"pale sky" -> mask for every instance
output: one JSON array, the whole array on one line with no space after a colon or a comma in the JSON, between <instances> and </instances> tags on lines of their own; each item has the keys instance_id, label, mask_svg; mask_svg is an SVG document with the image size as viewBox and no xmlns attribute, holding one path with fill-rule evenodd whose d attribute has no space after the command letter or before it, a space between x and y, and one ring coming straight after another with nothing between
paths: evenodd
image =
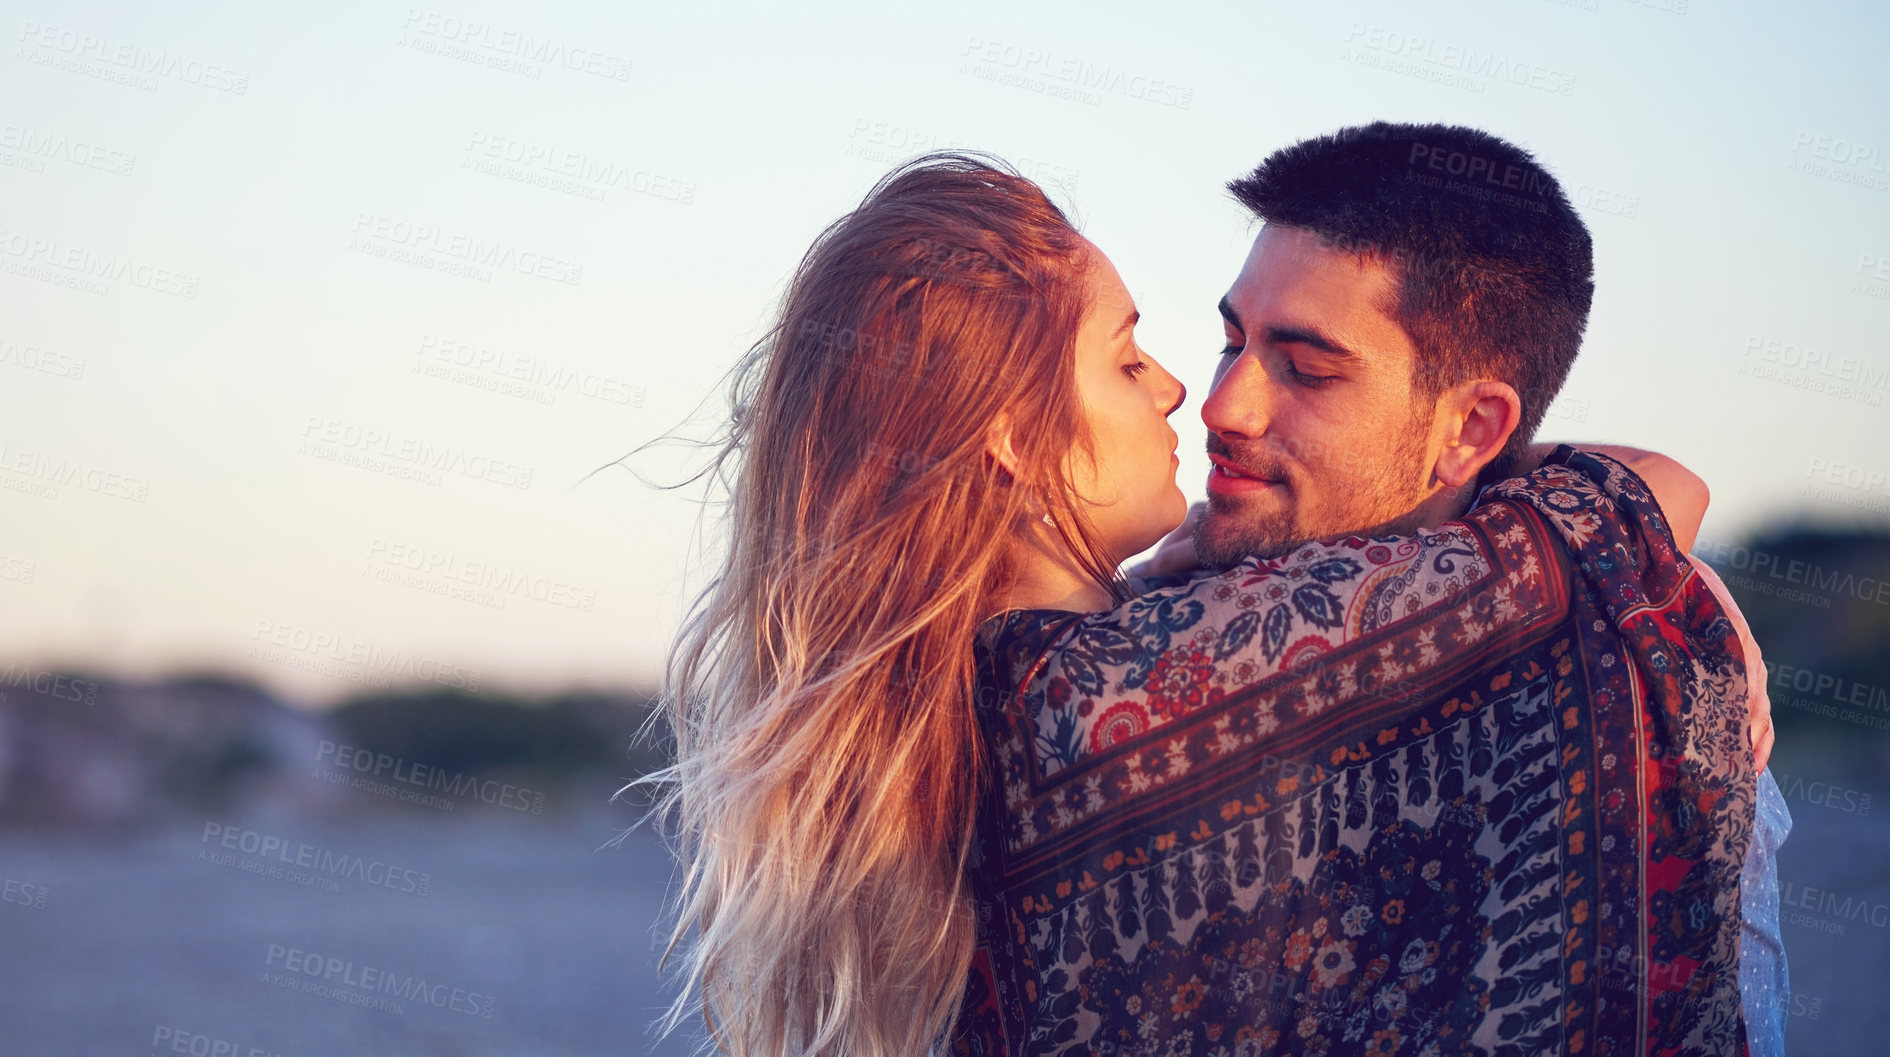
<instances>
[{"instance_id":1,"label":"pale sky","mask_svg":"<svg viewBox=\"0 0 1890 1057\"><path fill-rule=\"evenodd\" d=\"M617 471L579 478L705 408L721 413L720 376L761 329L809 241L899 159L936 146L987 148L1047 184L1118 267L1141 307L1140 343L1186 383L1181 478L1191 499L1205 495L1200 407L1221 342L1216 308L1254 233L1222 185L1292 140L1375 119L1473 124L1526 146L1571 190L1596 240L1598 292L1584 350L1543 437L1628 443L1672 453L1707 479L1715 496L1702 539L1729 539L1797 510L1827 521L1890 520L1890 103L1881 78L1890 20L1882 5L1516 0L1411 10L1405 5L1063 3L853 4L331 4L313 7L7 1L0 33L0 665L154 675L188 668L241 670L308 703L325 703L381 679L533 689L651 682L702 565L696 506ZM659 453L634 463L648 477L679 477L682 463Z\"/></svg>"}]
</instances>

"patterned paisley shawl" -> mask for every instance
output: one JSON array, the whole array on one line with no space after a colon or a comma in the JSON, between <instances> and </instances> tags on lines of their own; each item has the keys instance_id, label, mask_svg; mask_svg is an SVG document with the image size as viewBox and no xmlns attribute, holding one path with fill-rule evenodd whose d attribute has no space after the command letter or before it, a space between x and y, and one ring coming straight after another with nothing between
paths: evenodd
<instances>
[{"instance_id":1,"label":"patterned paisley shawl","mask_svg":"<svg viewBox=\"0 0 1890 1057\"><path fill-rule=\"evenodd\" d=\"M1487 488L1464 518L1412 537L1347 540L1166 582L1111 612L1010 611L981 628L979 718L994 776L981 803L972 879L979 902L979 940L953 1051L960 1054L1733 1054L1745 1050L1737 977L1738 877L1753 821L1754 772L1746 744L1745 669L1738 639L1723 610L1681 555L1645 483L1614 460L1562 446L1534 473Z\"/></svg>"}]
</instances>

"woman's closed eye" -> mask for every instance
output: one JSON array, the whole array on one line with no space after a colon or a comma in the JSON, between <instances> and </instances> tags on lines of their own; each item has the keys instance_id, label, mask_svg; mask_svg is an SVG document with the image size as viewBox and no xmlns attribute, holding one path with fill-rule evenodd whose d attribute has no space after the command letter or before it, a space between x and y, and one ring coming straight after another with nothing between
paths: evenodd
<instances>
[{"instance_id":1,"label":"woman's closed eye","mask_svg":"<svg viewBox=\"0 0 1890 1057\"><path fill-rule=\"evenodd\" d=\"M1150 369L1151 365L1147 361L1138 360L1132 363L1124 365L1122 369L1133 379Z\"/></svg>"}]
</instances>

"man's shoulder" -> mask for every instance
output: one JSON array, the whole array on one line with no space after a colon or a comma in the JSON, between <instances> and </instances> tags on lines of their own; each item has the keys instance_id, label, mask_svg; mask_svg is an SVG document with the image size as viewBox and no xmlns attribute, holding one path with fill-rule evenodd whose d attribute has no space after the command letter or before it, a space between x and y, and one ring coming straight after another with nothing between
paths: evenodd
<instances>
[{"instance_id":1,"label":"man's shoulder","mask_svg":"<svg viewBox=\"0 0 1890 1057\"><path fill-rule=\"evenodd\" d=\"M1533 512L1553 527L1570 559L1594 575L1607 574L1616 579L1633 569L1635 576L1652 584L1672 584L1689 573L1687 560L1646 481L1623 463L1603 454L1563 444L1528 473L1484 487L1469 517L1501 500Z\"/></svg>"}]
</instances>

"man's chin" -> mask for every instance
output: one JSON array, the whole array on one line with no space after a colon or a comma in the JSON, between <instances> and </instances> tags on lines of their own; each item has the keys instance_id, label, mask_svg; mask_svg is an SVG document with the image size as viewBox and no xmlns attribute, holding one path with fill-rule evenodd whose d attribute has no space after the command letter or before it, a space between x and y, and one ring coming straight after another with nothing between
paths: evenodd
<instances>
[{"instance_id":1,"label":"man's chin","mask_svg":"<svg viewBox=\"0 0 1890 1057\"><path fill-rule=\"evenodd\" d=\"M1197 555L1204 566L1220 569L1227 568L1248 557L1273 558L1289 554L1310 539L1283 527L1232 524L1225 517L1217 518L1211 509L1195 528L1193 538Z\"/></svg>"},{"instance_id":2,"label":"man's chin","mask_svg":"<svg viewBox=\"0 0 1890 1057\"><path fill-rule=\"evenodd\" d=\"M1216 514L1211 504L1208 513L1195 528L1193 538L1197 554L1203 566L1225 569L1248 557L1270 559L1285 556L1310 543L1319 542L1330 543L1352 537L1372 537L1388 535L1408 535L1412 529L1402 519L1378 517L1346 519L1334 524L1319 526L1286 523L1278 519L1237 518L1227 513Z\"/></svg>"}]
</instances>

